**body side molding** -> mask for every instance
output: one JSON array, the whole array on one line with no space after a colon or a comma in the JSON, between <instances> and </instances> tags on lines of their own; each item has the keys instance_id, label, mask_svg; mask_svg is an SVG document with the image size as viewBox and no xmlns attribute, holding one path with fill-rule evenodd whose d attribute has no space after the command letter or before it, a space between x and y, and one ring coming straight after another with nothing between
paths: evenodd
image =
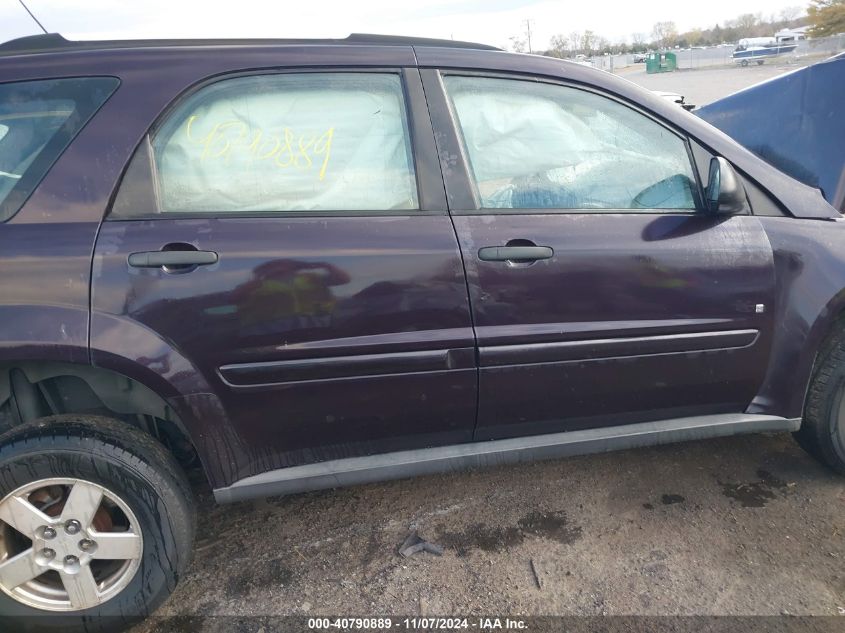
<instances>
[{"instance_id":1,"label":"body side molding","mask_svg":"<svg viewBox=\"0 0 845 633\"><path fill-rule=\"evenodd\" d=\"M475 369L474 348L408 351L402 352L295 359L278 361L231 364L221 366L218 371L223 382L232 389L258 387L297 381L352 378L400 373L443 371L458 369Z\"/></svg>"},{"instance_id":2,"label":"body side molding","mask_svg":"<svg viewBox=\"0 0 845 633\"><path fill-rule=\"evenodd\" d=\"M789 432L799 430L801 419L789 419L775 416L736 413L700 416L501 440L495 440L342 459L280 469L248 477L230 486L213 490L215 498L220 503L233 502L257 497L287 494L466 469L610 451L693 440L763 432Z\"/></svg>"},{"instance_id":3,"label":"body side molding","mask_svg":"<svg viewBox=\"0 0 845 633\"><path fill-rule=\"evenodd\" d=\"M479 351L480 365L484 367L526 363L578 361L672 353L704 352L743 348L753 345L760 335L756 329L682 333L677 334L580 340L525 344L480 346Z\"/></svg>"}]
</instances>

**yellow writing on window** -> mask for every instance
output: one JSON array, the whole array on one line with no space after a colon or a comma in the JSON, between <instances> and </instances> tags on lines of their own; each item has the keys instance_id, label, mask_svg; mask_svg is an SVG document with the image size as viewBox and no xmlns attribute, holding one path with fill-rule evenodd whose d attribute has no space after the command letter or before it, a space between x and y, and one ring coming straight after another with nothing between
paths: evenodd
<instances>
[{"instance_id":1,"label":"yellow writing on window","mask_svg":"<svg viewBox=\"0 0 845 633\"><path fill-rule=\"evenodd\" d=\"M318 135L297 134L292 128L284 127L279 134L270 133L261 128L254 128L241 121L236 120L219 122L205 135L198 137L191 131L198 115L189 117L185 125L185 133L188 140L201 149L200 160L228 159L233 156L244 155L255 161L271 161L280 168L310 169L319 165L318 180L324 180L331 155L331 148L335 127L330 127Z\"/></svg>"}]
</instances>

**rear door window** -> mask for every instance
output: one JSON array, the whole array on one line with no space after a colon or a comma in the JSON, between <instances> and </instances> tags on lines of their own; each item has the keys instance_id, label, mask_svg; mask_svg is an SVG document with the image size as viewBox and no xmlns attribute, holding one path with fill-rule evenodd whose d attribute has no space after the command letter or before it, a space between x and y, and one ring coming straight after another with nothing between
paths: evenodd
<instances>
[{"instance_id":1,"label":"rear door window","mask_svg":"<svg viewBox=\"0 0 845 633\"><path fill-rule=\"evenodd\" d=\"M191 214L283 212L390 211L419 209L401 75L391 73L326 72L326 73L285 73L236 77L214 83L187 97L152 135L147 149L154 176L155 209L128 203L119 195L111 214L118 217L152 212Z\"/></svg>"},{"instance_id":2,"label":"rear door window","mask_svg":"<svg viewBox=\"0 0 845 633\"><path fill-rule=\"evenodd\" d=\"M56 160L91 117L117 87L119 82L115 77L92 77L30 81L0 84L0 221L6 220L17 212Z\"/></svg>"}]
</instances>

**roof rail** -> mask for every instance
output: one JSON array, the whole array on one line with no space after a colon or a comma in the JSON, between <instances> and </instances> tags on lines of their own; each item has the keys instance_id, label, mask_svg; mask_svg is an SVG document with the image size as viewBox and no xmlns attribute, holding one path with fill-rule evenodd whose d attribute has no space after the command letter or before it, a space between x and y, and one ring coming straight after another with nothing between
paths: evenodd
<instances>
[{"instance_id":1,"label":"roof rail","mask_svg":"<svg viewBox=\"0 0 845 633\"><path fill-rule=\"evenodd\" d=\"M458 40L453 40L430 38L373 34L353 33L341 40L334 40L341 43L362 44L370 44L424 46L488 50L496 50L501 51L502 49L494 46Z\"/></svg>"},{"instance_id":2,"label":"roof rail","mask_svg":"<svg viewBox=\"0 0 845 633\"><path fill-rule=\"evenodd\" d=\"M17 38L0 44L0 55L43 53L76 50L95 50L125 48L195 46L244 46L267 45L378 45L405 46L421 46L489 50L502 50L496 47L482 44L460 41L440 39L371 34L354 33L343 39L160 39L138 40L110 40L90 41L68 40L58 33L48 33Z\"/></svg>"}]
</instances>

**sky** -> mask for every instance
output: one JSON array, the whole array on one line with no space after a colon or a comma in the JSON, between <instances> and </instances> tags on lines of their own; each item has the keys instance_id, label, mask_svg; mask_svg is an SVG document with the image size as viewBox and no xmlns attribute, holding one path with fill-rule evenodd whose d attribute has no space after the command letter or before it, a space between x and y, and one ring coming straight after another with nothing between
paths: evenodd
<instances>
[{"instance_id":1,"label":"sky","mask_svg":"<svg viewBox=\"0 0 845 633\"><path fill-rule=\"evenodd\" d=\"M506 47L512 36L525 38L526 20L530 21L533 49L544 49L552 36L589 29L613 41L631 40L633 32L650 36L654 22L672 20L681 32L697 27L708 28L745 13L779 14L783 8L806 5L806 0L667 0L659 2L647 0L416 0L312 0L308 2L241 0L23 0L49 32L58 32L70 39L195 38L210 37L230 38L247 37L292 38L313 37L344 37L352 32L379 33L465 40ZM41 31L16 0L0 0L0 42Z\"/></svg>"}]
</instances>

